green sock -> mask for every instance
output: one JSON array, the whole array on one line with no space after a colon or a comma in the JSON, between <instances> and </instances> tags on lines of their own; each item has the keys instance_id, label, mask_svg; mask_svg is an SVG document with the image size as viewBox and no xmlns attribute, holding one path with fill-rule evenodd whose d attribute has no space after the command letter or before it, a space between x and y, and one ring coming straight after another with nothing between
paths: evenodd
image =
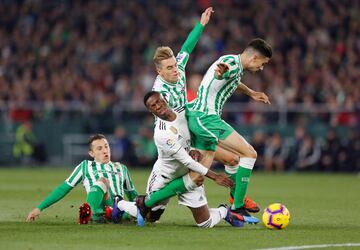
<instances>
[{"instance_id":1,"label":"green sock","mask_svg":"<svg viewBox=\"0 0 360 250\"><path fill-rule=\"evenodd\" d=\"M225 174L228 175L233 182L236 183L236 173L232 174L228 172L225 170ZM236 185L235 185L230 189L230 193L233 198L235 194L235 189Z\"/></svg>"},{"instance_id":2,"label":"green sock","mask_svg":"<svg viewBox=\"0 0 360 250\"><path fill-rule=\"evenodd\" d=\"M166 199L176 195L176 194L180 194L186 192L187 190L186 188L182 177L175 179L166 185L166 186L159 190L154 192L150 195L149 199L145 201L145 205L148 207L152 207L156 205L159 202Z\"/></svg>"},{"instance_id":3,"label":"green sock","mask_svg":"<svg viewBox=\"0 0 360 250\"><path fill-rule=\"evenodd\" d=\"M93 217L97 217L99 214L103 214L104 212L104 210L102 204L104 194L103 190L99 187L95 185L96 186L93 186L87 196L87 203L90 205L92 213L93 213Z\"/></svg>"},{"instance_id":4,"label":"green sock","mask_svg":"<svg viewBox=\"0 0 360 250\"><path fill-rule=\"evenodd\" d=\"M247 189L252 170L244 168L240 166L239 167L236 174L236 183L235 187L234 200L233 208L237 209L244 205L244 199Z\"/></svg>"}]
</instances>

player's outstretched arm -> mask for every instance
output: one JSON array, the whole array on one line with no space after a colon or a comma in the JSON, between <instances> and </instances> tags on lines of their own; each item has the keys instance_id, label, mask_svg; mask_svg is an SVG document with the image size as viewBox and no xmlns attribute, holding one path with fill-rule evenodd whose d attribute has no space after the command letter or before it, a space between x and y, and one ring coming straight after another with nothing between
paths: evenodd
<instances>
[{"instance_id":1,"label":"player's outstretched arm","mask_svg":"<svg viewBox=\"0 0 360 250\"><path fill-rule=\"evenodd\" d=\"M34 221L38 216L39 218L39 216L41 212L39 208L36 208L32 210L28 215L26 219L26 222L30 222Z\"/></svg>"},{"instance_id":2,"label":"player's outstretched arm","mask_svg":"<svg viewBox=\"0 0 360 250\"><path fill-rule=\"evenodd\" d=\"M200 21L200 24L204 26L207 25L207 24L209 21L212 13L214 13L213 7L209 7L202 13Z\"/></svg>"},{"instance_id":3,"label":"player's outstretched arm","mask_svg":"<svg viewBox=\"0 0 360 250\"><path fill-rule=\"evenodd\" d=\"M258 92L251 89L244 84L240 82L237 89L241 92L251 97L253 100L262 102L266 104L271 104L269 100L269 98L266 94L262 92Z\"/></svg>"},{"instance_id":4,"label":"player's outstretched arm","mask_svg":"<svg viewBox=\"0 0 360 250\"><path fill-rule=\"evenodd\" d=\"M197 23L186 39L182 46L180 51L177 57L178 65L184 68L185 68L186 65L189 58L189 56L195 47L201 35L205 25L209 22L212 13L214 12L212 7L209 7L203 12L199 23Z\"/></svg>"}]
</instances>

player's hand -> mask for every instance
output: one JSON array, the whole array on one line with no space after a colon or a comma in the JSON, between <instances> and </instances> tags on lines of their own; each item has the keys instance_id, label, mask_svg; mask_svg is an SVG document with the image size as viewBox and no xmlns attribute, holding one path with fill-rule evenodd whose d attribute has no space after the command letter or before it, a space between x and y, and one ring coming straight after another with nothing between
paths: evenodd
<instances>
[{"instance_id":1,"label":"player's hand","mask_svg":"<svg viewBox=\"0 0 360 250\"><path fill-rule=\"evenodd\" d=\"M200 21L200 24L204 26L209 22L210 18L212 13L214 12L212 7L207 8L203 13L202 13Z\"/></svg>"},{"instance_id":2,"label":"player's hand","mask_svg":"<svg viewBox=\"0 0 360 250\"><path fill-rule=\"evenodd\" d=\"M265 93L261 92L254 92L251 96L251 97L253 100L262 102L266 104L271 104L269 100L269 98Z\"/></svg>"},{"instance_id":3,"label":"player's hand","mask_svg":"<svg viewBox=\"0 0 360 250\"><path fill-rule=\"evenodd\" d=\"M230 188L234 186L234 183L226 174L222 173L218 173L215 178L214 181L219 185Z\"/></svg>"},{"instance_id":4,"label":"player's hand","mask_svg":"<svg viewBox=\"0 0 360 250\"><path fill-rule=\"evenodd\" d=\"M35 220L35 218L37 218L40 214L40 209L36 208L32 210L28 215L26 219L26 222L31 222Z\"/></svg>"},{"instance_id":5,"label":"player's hand","mask_svg":"<svg viewBox=\"0 0 360 250\"><path fill-rule=\"evenodd\" d=\"M229 70L229 66L227 64L223 63L219 63L218 65L217 63L217 68L215 70L215 76L218 78L222 78L223 74L227 72Z\"/></svg>"},{"instance_id":6,"label":"player's hand","mask_svg":"<svg viewBox=\"0 0 360 250\"><path fill-rule=\"evenodd\" d=\"M190 150L189 154L195 161L200 162L202 158L202 153L201 155L200 151L196 150Z\"/></svg>"}]
</instances>

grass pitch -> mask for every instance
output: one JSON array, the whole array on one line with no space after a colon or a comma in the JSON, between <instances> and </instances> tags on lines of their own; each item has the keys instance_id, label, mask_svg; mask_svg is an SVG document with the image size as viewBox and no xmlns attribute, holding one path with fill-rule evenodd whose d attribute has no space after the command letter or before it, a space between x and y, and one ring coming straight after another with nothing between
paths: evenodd
<instances>
[{"instance_id":1,"label":"grass pitch","mask_svg":"<svg viewBox=\"0 0 360 250\"><path fill-rule=\"evenodd\" d=\"M253 249L308 245L350 243L360 243L360 179L357 175L323 174L263 174L255 173L252 177L249 187L249 193L263 208L274 202L281 202L287 206L291 214L291 220L289 225L286 229L278 231L266 229L261 223L257 225L247 225L243 228L233 228L224 221L212 229L200 229L196 227L189 210L185 207L178 205L174 197L162 217L160 223L139 228L132 224L114 225L77 225L78 206L85 200L85 192L81 186L76 188L62 200L44 211L34 223L25 223L26 214L37 205L50 191L64 180L70 173L72 169L56 169L52 168L32 169L17 168L15 169L0 169L0 249L145 249ZM216 207L228 199L228 191L224 188L216 186L211 182L207 180L206 185L207 196L210 207ZM130 169L133 180L139 193L144 193L147 177L151 170L135 171ZM261 218L261 214L256 215Z\"/></svg>"}]
</instances>

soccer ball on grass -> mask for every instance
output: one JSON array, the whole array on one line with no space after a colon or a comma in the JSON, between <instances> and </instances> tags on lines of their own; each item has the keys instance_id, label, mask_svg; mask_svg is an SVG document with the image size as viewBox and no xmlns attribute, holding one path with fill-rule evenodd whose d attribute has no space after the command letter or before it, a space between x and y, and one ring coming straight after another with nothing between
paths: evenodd
<instances>
[{"instance_id":1,"label":"soccer ball on grass","mask_svg":"<svg viewBox=\"0 0 360 250\"><path fill-rule=\"evenodd\" d=\"M289 223L290 218L290 214L287 208L283 205L279 203L272 203L274 204L270 204L267 208L265 208L262 218L264 224L267 228L272 229L282 229L286 227Z\"/></svg>"}]
</instances>

